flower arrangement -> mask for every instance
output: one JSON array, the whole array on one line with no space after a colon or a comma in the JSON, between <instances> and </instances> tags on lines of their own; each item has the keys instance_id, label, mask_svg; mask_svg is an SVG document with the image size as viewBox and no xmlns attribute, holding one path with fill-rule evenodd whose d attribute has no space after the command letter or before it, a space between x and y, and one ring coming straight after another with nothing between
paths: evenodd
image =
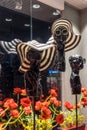
<instances>
[{"instance_id":1,"label":"flower arrangement","mask_svg":"<svg viewBox=\"0 0 87 130\"><path fill-rule=\"evenodd\" d=\"M76 127L76 105L74 105L67 101L67 102L64 103L65 110L63 111L64 117L64 122L61 124L59 125L63 128L71 128ZM86 107L87 105L87 88L83 87L81 89L81 93L79 101L77 105L77 114L78 118L77 116L78 126L85 125L87 120L87 119L83 113L82 114L82 109Z\"/></svg>"},{"instance_id":2,"label":"flower arrangement","mask_svg":"<svg viewBox=\"0 0 87 130\"><path fill-rule=\"evenodd\" d=\"M26 94L26 90L18 87L15 87L13 91L13 98L5 98L4 100L0 101L0 130L6 130L8 126L9 127L13 127L18 128L24 130L33 130L35 126L35 130L52 130L56 127L60 127L62 128L69 127L69 128L76 124L76 119L75 112L76 106L68 102L65 102L64 107L65 105L66 110L62 111L61 108L61 102L58 98L58 89L57 87L53 87L50 91L49 89L48 95L45 99L43 95L42 94L39 100L35 101L35 106L34 104L34 100L33 102L32 97L28 97ZM82 124L85 119L86 119L84 115L81 113L81 109L87 105L87 89L83 88L82 87L82 92L80 100L78 104L77 103L78 109L78 123L81 124ZM34 118L35 120L35 125L34 122Z\"/></svg>"},{"instance_id":3,"label":"flower arrangement","mask_svg":"<svg viewBox=\"0 0 87 130\"><path fill-rule=\"evenodd\" d=\"M38 130L52 130L55 126L59 125L64 122L64 117L60 110L61 102L62 101L58 100L58 91L57 87L52 88L49 92L49 96L48 94L47 98L43 98L45 97L41 95L40 100L36 101L35 102L35 107L32 98L26 96L26 90L18 87L16 87L13 92L14 98L7 98L2 101L0 101L0 130L4 130L9 126L16 127L14 128L20 127L18 128L23 128L23 130L33 130L34 128L34 115L35 117L35 129Z\"/></svg>"}]
</instances>

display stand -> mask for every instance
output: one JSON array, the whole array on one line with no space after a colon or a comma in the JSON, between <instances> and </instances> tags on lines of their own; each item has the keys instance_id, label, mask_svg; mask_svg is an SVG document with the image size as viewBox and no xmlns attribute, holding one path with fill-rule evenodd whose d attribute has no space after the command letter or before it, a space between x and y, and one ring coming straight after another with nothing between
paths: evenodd
<instances>
[{"instance_id":1,"label":"display stand","mask_svg":"<svg viewBox=\"0 0 87 130\"><path fill-rule=\"evenodd\" d=\"M78 101L77 98L77 94L75 95L76 105L76 130L78 130L78 110L77 105Z\"/></svg>"},{"instance_id":2,"label":"display stand","mask_svg":"<svg viewBox=\"0 0 87 130\"><path fill-rule=\"evenodd\" d=\"M72 90L72 94L76 95L75 96L76 110L76 130L78 130L78 108L77 103L78 105L77 95L80 94L81 94L81 85L82 87L79 74L79 72L82 68L83 69L85 61L85 59L78 55L74 55L69 57L69 62L72 70L70 78L70 82Z\"/></svg>"}]
</instances>

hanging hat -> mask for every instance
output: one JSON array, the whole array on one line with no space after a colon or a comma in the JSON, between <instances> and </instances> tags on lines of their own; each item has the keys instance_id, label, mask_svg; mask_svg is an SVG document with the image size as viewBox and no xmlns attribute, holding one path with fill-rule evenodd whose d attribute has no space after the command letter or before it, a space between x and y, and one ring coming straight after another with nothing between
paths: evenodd
<instances>
[{"instance_id":1,"label":"hanging hat","mask_svg":"<svg viewBox=\"0 0 87 130\"><path fill-rule=\"evenodd\" d=\"M19 43L17 46L17 52L19 56L21 64L19 68L19 71L23 73L28 72L26 71L30 70L31 66L32 62L31 64L31 58L30 60L27 54L29 54L29 51L33 50L32 49L36 51L37 51L39 50L35 50L32 46L31 48L30 44L23 43ZM48 69L51 65L54 59L54 58L56 51L56 46L52 45L54 46L50 46L49 44L49 49L47 44L47 48L46 50L46 46L45 44L45 49L44 49L41 51L39 51L41 55L40 66L39 71L42 72ZM38 43L37 42L37 46L40 46L41 49L41 45L43 49L43 45L42 45Z\"/></svg>"},{"instance_id":2,"label":"hanging hat","mask_svg":"<svg viewBox=\"0 0 87 130\"><path fill-rule=\"evenodd\" d=\"M72 25L70 21L65 19L59 19L55 21L52 26L52 34L54 35L55 32L58 27L62 26L66 28L68 32L68 36L65 42L65 51L68 51L73 49L79 44L81 37L81 35L78 35L74 34L72 27Z\"/></svg>"}]
</instances>

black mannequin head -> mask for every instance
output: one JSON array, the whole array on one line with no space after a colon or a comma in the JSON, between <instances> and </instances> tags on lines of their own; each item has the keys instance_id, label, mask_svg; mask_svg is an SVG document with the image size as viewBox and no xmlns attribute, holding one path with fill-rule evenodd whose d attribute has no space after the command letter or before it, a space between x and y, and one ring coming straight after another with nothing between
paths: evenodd
<instances>
[{"instance_id":1,"label":"black mannequin head","mask_svg":"<svg viewBox=\"0 0 87 130\"><path fill-rule=\"evenodd\" d=\"M58 26L60 27L56 28L53 34L54 38L57 43L62 42L63 44L66 40L69 34L67 28L66 28L63 26Z\"/></svg>"}]
</instances>

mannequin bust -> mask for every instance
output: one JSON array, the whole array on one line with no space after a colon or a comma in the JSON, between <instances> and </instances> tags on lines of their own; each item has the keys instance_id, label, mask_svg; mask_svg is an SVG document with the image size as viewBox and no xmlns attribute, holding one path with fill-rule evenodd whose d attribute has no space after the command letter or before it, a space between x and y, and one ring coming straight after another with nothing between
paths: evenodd
<instances>
[{"instance_id":1,"label":"mannequin bust","mask_svg":"<svg viewBox=\"0 0 87 130\"><path fill-rule=\"evenodd\" d=\"M56 68L60 71L65 71L65 49L64 51L65 47L65 42L68 36L68 32L67 28L66 28L63 26L58 26L60 27L56 28L53 34L53 35L55 42L54 43L56 44L57 48L57 55L58 59L57 66L59 68Z\"/></svg>"},{"instance_id":2,"label":"mannequin bust","mask_svg":"<svg viewBox=\"0 0 87 130\"><path fill-rule=\"evenodd\" d=\"M72 90L72 94L80 94L81 92L81 85L82 87L79 74L79 72L82 68L83 69L85 61L85 59L78 55L74 55L69 57L69 62L72 70L70 78L70 82Z\"/></svg>"}]
</instances>

